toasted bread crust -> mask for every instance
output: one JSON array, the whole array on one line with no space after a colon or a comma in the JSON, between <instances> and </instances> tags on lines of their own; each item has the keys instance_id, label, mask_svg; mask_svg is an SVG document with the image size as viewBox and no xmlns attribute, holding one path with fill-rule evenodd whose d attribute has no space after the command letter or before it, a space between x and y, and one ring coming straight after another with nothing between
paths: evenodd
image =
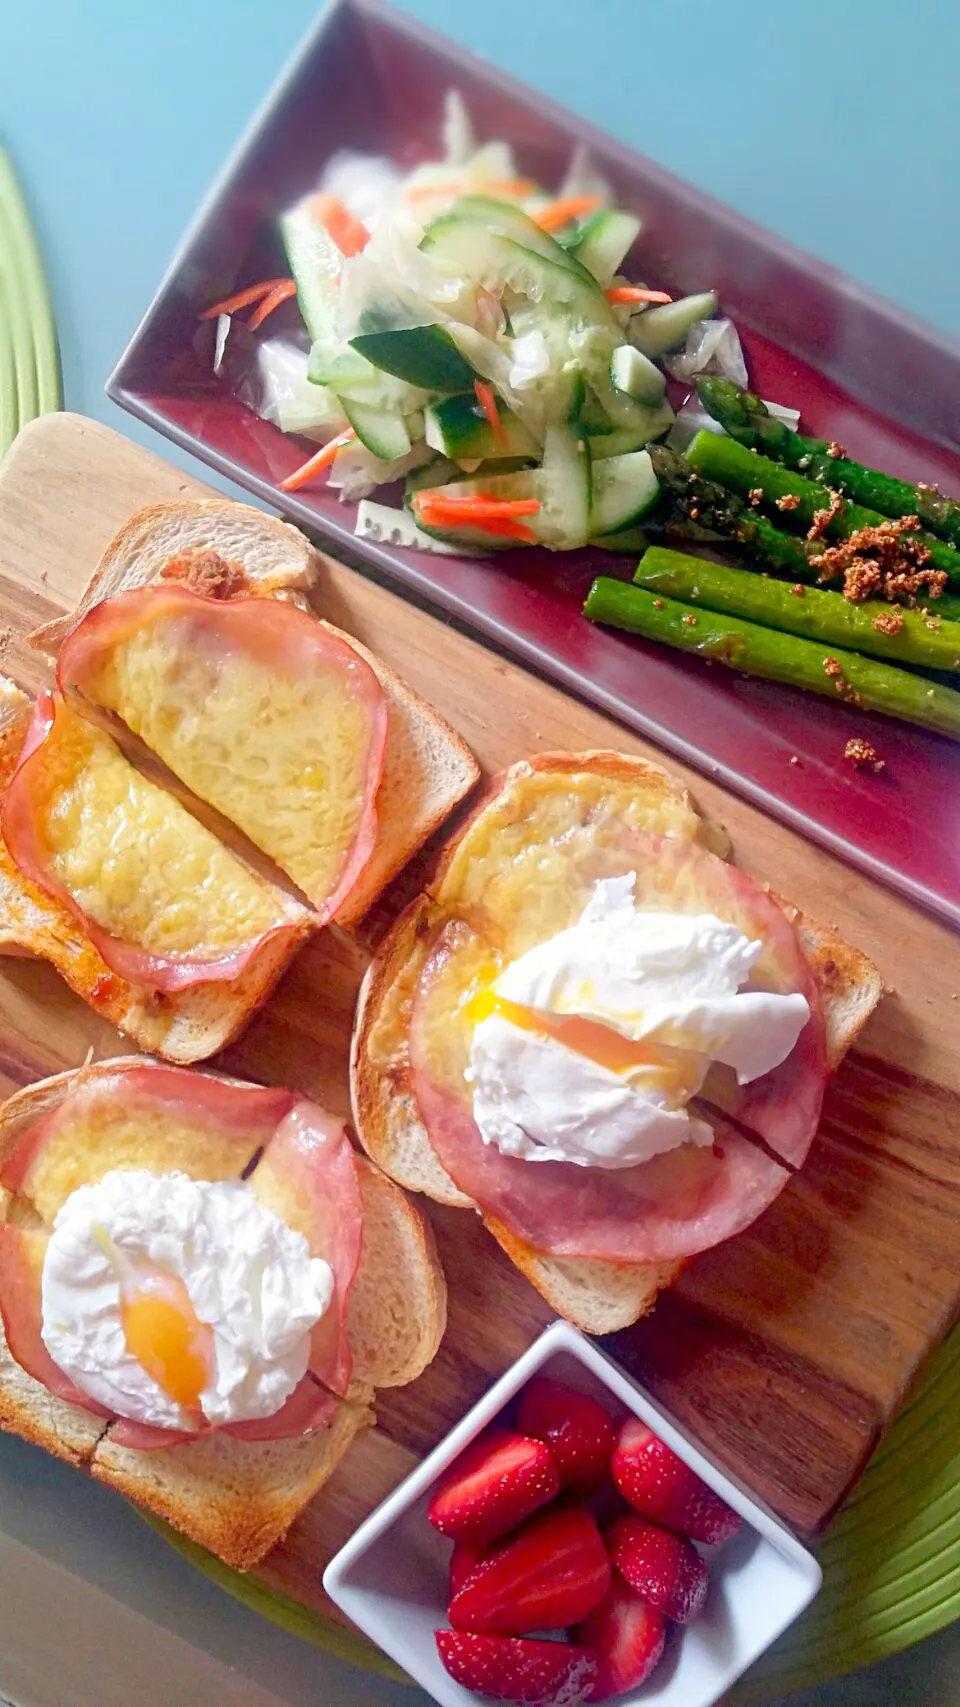
<instances>
[{"instance_id":1,"label":"toasted bread crust","mask_svg":"<svg viewBox=\"0 0 960 1707\"><path fill-rule=\"evenodd\" d=\"M109 1422L55 1397L14 1362L0 1329L0 1427L43 1447L121 1491L239 1569L250 1568L281 1539L301 1509L328 1478L358 1431L374 1421L370 1404L375 1386L407 1385L433 1360L446 1325L446 1284L430 1228L399 1188L364 1157L358 1157L364 1232L361 1260L349 1302L348 1329L354 1351L354 1382L346 1401L338 1401L331 1422L308 1435L277 1442L249 1442L218 1434L152 1453L114 1445ZM146 1056L122 1056L66 1071L17 1092L0 1106L0 1169L25 1129L62 1104L80 1086L156 1064ZM0 1221L14 1217L17 1201L0 1187ZM236 1086L246 1081L209 1071L205 1075Z\"/></svg>"},{"instance_id":2,"label":"toasted bread crust","mask_svg":"<svg viewBox=\"0 0 960 1707\"><path fill-rule=\"evenodd\" d=\"M608 778L662 791L663 799L690 811L691 833L715 852L725 851L726 837L696 817L690 797L665 771L643 759L600 749L579 753L547 753L509 767L485 787L470 812L438 852L423 894L411 903L383 939L365 977L358 1004L351 1062L351 1088L355 1125L365 1149L394 1179L443 1203L478 1208L449 1178L431 1147L419 1115L407 1050L410 1003L437 926L446 916L438 898L460 842L518 778L535 774L595 771ZM604 1334L629 1325L652 1308L659 1291L675 1280L685 1264L626 1265L583 1260L557 1260L528 1246L494 1217L484 1217L485 1225L518 1268L556 1310L587 1332ZM867 1021L882 993L882 981L871 961L832 930L806 918L793 904L773 895L796 927L824 1002L829 1069L834 1070Z\"/></svg>"}]
</instances>

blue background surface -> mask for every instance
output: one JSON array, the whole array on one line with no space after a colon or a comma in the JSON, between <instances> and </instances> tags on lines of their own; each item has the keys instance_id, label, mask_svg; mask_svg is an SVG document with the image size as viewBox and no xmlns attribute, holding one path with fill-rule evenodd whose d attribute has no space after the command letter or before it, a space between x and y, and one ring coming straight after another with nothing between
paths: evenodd
<instances>
[{"instance_id":1,"label":"blue background surface","mask_svg":"<svg viewBox=\"0 0 960 1707\"><path fill-rule=\"evenodd\" d=\"M408 0L406 9L721 198L952 333L960 335L960 228L956 179L960 155L960 11L955 0L806 0L802 6L758 0L483 0L480 4ZM101 418L169 455L166 445L106 402L102 388L198 202L317 10L314 0L166 0L152 7L133 0L9 0L0 9L0 134L20 175L46 260L61 341L67 406ZM89 1552L89 1528L122 1563L129 1600L149 1607L162 1586L192 1636L245 1662L255 1651L273 1676L301 1677L304 1696L329 1706L419 1699L353 1674L271 1631L195 1577L110 1496L10 1440L0 1443L0 1501L9 1515L16 1489L23 1531L35 1530L38 1510L56 1509L63 1537L76 1537L78 1569ZM948 1635L929 1646L920 1665L905 1660L816 1700L868 1706L955 1702L956 1647Z\"/></svg>"}]
</instances>

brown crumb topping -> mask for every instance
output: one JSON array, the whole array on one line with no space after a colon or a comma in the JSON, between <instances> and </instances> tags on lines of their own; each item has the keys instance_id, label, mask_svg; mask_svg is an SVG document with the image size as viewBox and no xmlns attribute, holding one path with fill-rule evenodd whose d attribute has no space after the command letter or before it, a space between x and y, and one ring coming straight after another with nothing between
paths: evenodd
<instances>
[{"instance_id":1,"label":"brown crumb topping","mask_svg":"<svg viewBox=\"0 0 960 1707\"><path fill-rule=\"evenodd\" d=\"M781 511L788 512L796 510L799 507L800 501L799 495L787 493L776 500L776 507Z\"/></svg>"},{"instance_id":2,"label":"brown crumb topping","mask_svg":"<svg viewBox=\"0 0 960 1707\"><path fill-rule=\"evenodd\" d=\"M869 769L877 774L885 768L885 761L878 754L870 742L861 737L855 737L847 741L844 750L844 757L860 769Z\"/></svg>"},{"instance_id":3,"label":"brown crumb topping","mask_svg":"<svg viewBox=\"0 0 960 1707\"><path fill-rule=\"evenodd\" d=\"M210 547L197 547L170 559L160 572L160 580L177 582L190 590L211 598L228 599L249 591L249 582L242 566L226 560Z\"/></svg>"},{"instance_id":4,"label":"brown crumb topping","mask_svg":"<svg viewBox=\"0 0 960 1707\"><path fill-rule=\"evenodd\" d=\"M879 611L873 620L873 626L876 630L889 636L895 636L902 629L904 620L902 608L898 605L893 605L888 611Z\"/></svg>"},{"instance_id":5,"label":"brown crumb topping","mask_svg":"<svg viewBox=\"0 0 960 1707\"><path fill-rule=\"evenodd\" d=\"M654 608L661 610L664 608L664 600L661 598L655 598L653 602L654 602Z\"/></svg>"},{"instance_id":6,"label":"brown crumb topping","mask_svg":"<svg viewBox=\"0 0 960 1707\"><path fill-rule=\"evenodd\" d=\"M919 593L933 600L940 596L947 581L946 571L929 569L930 550L916 534L920 524L918 516L912 515L855 530L848 538L828 547L811 558L822 583L843 576L843 595L853 603L877 595L882 596L890 603L916 608Z\"/></svg>"},{"instance_id":7,"label":"brown crumb topping","mask_svg":"<svg viewBox=\"0 0 960 1707\"><path fill-rule=\"evenodd\" d=\"M826 451L827 456L833 459L846 459L846 452L843 446L837 441L831 441L828 445Z\"/></svg>"},{"instance_id":8,"label":"brown crumb topping","mask_svg":"<svg viewBox=\"0 0 960 1707\"><path fill-rule=\"evenodd\" d=\"M696 626L698 618L696 614L688 611L683 615L681 619L684 624L688 626Z\"/></svg>"},{"instance_id":9,"label":"brown crumb topping","mask_svg":"<svg viewBox=\"0 0 960 1707\"><path fill-rule=\"evenodd\" d=\"M762 487L757 487L749 490L748 494L749 502L754 506L759 505L764 495Z\"/></svg>"},{"instance_id":10,"label":"brown crumb topping","mask_svg":"<svg viewBox=\"0 0 960 1707\"><path fill-rule=\"evenodd\" d=\"M844 507L842 497L839 491L830 489L830 508L818 509L814 514L812 524L808 530L807 537L810 541L817 541L822 539L827 530L838 515L842 513Z\"/></svg>"},{"instance_id":11,"label":"brown crumb topping","mask_svg":"<svg viewBox=\"0 0 960 1707\"><path fill-rule=\"evenodd\" d=\"M860 705L860 696L854 687L847 681L839 660L829 654L824 660L823 667L825 674L832 680L839 695L849 704Z\"/></svg>"},{"instance_id":12,"label":"brown crumb topping","mask_svg":"<svg viewBox=\"0 0 960 1707\"><path fill-rule=\"evenodd\" d=\"M804 597L806 593L806 589L804 585L800 583L794 583L791 587L791 593L797 597Z\"/></svg>"},{"instance_id":13,"label":"brown crumb topping","mask_svg":"<svg viewBox=\"0 0 960 1707\"><path fill-rule=\"evenodd\" d=\"M925 612L925 626L930 630L935 632L940 630L942 623L941 617L937 615L930 615L929 612Z\"/></svg>"}]
</instances>

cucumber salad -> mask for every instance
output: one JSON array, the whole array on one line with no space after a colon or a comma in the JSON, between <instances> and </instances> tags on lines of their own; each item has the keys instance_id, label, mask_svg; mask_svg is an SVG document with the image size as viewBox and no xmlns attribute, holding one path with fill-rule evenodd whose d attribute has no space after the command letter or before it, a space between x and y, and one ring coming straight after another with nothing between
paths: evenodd
<instances>
[{"instance_id":1,"label":"cucumber salad","mask_svg":"<svg viewBox=\"0 0 960 1707\"><path fill-rule=\"evenodd\" d=\"M668 435L676 419L665 394L668 364L684 379L705 370L746 381L738 340L730 321L715 320L716 296L710 291L676 300L621 271L642 230L639 218L612 205L609 190L579 151L555 194L520 175L507 143L476 144L464 106L455 93L447 98L442 159L404 174L385 160L345 153L332 160L318 189L282 215L279 224L290 275L249 286L204 312L216 322L215 369L257 413L287 433L318 441L322 447L281 483L287 491L324 480L359 507L357 533L419 548L482 552L535 544L562 551L594 543L628 551L643 544L637 527L660 493L647 445ZM381 487L394 487L387 504L370 499Z\"/></svg>"}]
</instances>

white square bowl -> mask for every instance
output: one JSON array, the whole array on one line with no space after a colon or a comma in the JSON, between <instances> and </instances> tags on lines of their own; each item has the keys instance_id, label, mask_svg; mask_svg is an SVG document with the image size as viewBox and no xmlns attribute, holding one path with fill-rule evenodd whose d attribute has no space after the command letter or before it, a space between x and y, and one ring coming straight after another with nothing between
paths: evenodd
<instances>
[{"instance_id":1,"label":"white square bowl","mask_svg":"<svg viewBox=\"0 0 960 1707\"><path fill-rule=\"evenodd\" d=\"M722 1548L703 1549L710 1565L711 1585L704 1612L694 1624L672 1630L664 1659L646 1685L613 1699L627 1707L712 1707L730 1686L805 1609L819 1589L823 1575L816 1560L772 1514L714 1466L639 1385L574 1328L560 1321L549 1327L473 1407L420 1466L371 1515L329 1564L322 1579L327 1593L346 1615L445 1707L475 1707L480 1698L458 1685L443 1669L436 1650L434 1630L447 1626L448 1576L451 1543L430 1526L426 1512L435 1483L456 1457L510 1402L534 1374L542 1373L597 1396L621 1420L631 1413L644 1421L745 1519L743 1530Z\"/></svg>"}]
</instances>

